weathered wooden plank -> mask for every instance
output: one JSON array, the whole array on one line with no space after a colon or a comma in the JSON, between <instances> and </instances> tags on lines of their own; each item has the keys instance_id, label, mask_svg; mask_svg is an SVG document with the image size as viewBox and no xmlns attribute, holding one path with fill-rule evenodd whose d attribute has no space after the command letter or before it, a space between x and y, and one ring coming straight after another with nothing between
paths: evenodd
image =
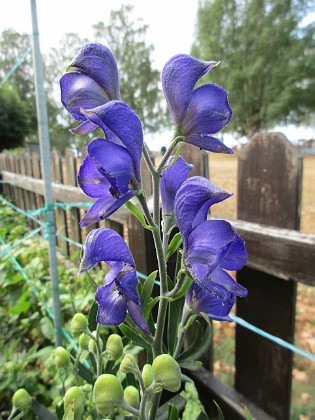
<instances>
[{"instance_id":1,"label":"weathered wooden plank","mask_svg":"<svg viewBox=\"0 0 315 420\"><path fill-rule=\"evenodd\" d=\"M238 219L289 229L299 229L300 207L301 165L295 150L285 137L278 133L259 133L252 138L239 157L238 182ZM280 420L288 420L290 416L290 409L293 357L292 352L241 327L236 327L235 388L268 413ZM277 276L273 276L264 272L245 268L238 273L237 280L249 289L248 298L239 299L237 305L237 315L266 331L290 342L294 342L296 284L288 272L286 282ZM265 268L272 264L280 255L269 254L269 261L263 248L267 248L271 243L263 243L256 237L257 243L253 237L247 239L249 258L253 258L251 253L257 256L256 249L260 244L260 262L263 255ZM281 256L283 265L294 255Z\"/></svg>"},{"instance_id":2,"label":"weathered wooden plank","mask_svg":"<svg viewBox=\"0 0 315 420\"><path fill-rule=\"evenodd\" d=\"M70 203L90 202L94 200L82 193L81 189L77 187L59 184L53 182L52 185L53 191L53 195L54 199L61 202ZM22 188L44 195L44 185L42 180L29 177L23 175L19 175L6 171L2 171L3 179L14 182L18 187ZM122 207L121 209L109 218L120 223L125 223L126 219L130 214L128 210Z\"/></svg>"},{"instance_id":3,"label":"weathered wooden plank","mask_svg":"<svg viewBox=\"0 0 315 420\"><path fill-rule=\"evenodd\" d=\"M315 286L314 266L315 264L315 234L306 234L293 230L279 228L251 223L238 220L232 223L240 235L245 241L249 257L248 266L280 278L286 280L292 280L310 285Z\"/></svg>"},{"instance_id":4,"label":"weathered wooden plank","mask_svg":"<svg viewBox=\"0 0 315 420\"><path fill-rule=\"evenodd\" d=\"M217 418L217 411L213 402L214 399L219 405L223 412L225 419L241 420L245 419L245 416L243 406L246 405L251 412L253 420L275 420L275 419L256 406L247 398L230 387L224 384L213 376L213 374L204 368L201 368L196 371L191 371L187 373L194 381L197 387L199 396L210 418Z\"/></svg>"}]
</instances>

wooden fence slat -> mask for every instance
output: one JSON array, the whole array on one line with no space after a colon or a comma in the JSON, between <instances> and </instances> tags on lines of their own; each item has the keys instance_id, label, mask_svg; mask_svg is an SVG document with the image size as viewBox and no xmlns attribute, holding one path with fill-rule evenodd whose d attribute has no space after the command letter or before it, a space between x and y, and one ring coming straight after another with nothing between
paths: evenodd
<instances>
[{"instance_id":1,"label":"wooden fence slat","mask_svg":"<svg viewBox=\"0 0 315 420\"><path fill-rule=\"evenodd\" d=\"M239 156L238 193L238 219L250 222L293 229L299 229L299 220L301 174L299 160L292 146L281 133L261 133L255 135ZM235 388L278 420L287 420L290 416L290 407L293 359L293 353L264 338L258 336L238 325L236 329ZM257 270L245 268L238 273L238 281L249 289L248 298L239 299L237 303L237 315L260 328L289 342L293 342L294 338L296 283L292 280L283 281L278 278ZM255 254L255 244L251 244L249 251ZM265 260L265 265L268 266L269 262ZM254 258L250 254L249 259ZM276 257L270 256L270 260Z\"/></svg>"}]
</instances>

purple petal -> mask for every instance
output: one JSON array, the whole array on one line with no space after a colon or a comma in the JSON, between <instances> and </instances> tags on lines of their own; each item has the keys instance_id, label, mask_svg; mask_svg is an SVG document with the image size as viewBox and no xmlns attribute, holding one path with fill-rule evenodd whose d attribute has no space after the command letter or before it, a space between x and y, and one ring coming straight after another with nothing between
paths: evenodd
<instances>
[{"instance_id":1,"label":"purple petal","mask_svg":"<svg viewBox=\"0 0 315 420\"><path fill-rule=\"evenodd\" d=\"M67 71L80 71L85 73L99 84L107 94L110 100L120 99L119 85L117 64L115 58L110 49L103 45L98 43L88 43L82 47L67 69Z\"/></svg>"},{"instance_id":2,"label":"purple petal","mask_svg":"<svg viewBox=\"0 0 315 420\"><path fill-rule=\"evenodd\" d=\"M97 289L95 299L98 303L97 322L103 325L118 325L122 323L125 319L126 315L127 303L127 299L121 296L119 291L113 282L113 284L108 285Z\"/></svg>"},{"instance_id":3,"label":"purple petal","mask_svg":"<svg viewBox=\"0 0 315 420\"><path fill-rule=\"evenodd\" d=\"M212 205L226 199L232 195L211 183L208 179L198 176L190 178L182 184L175 197L175 215L178 227L183 236L184 244L187 244L187 240L190 233L193 228L200 223L206 220L209 209Z\"/></svg>"},{"instance_id":4,"label":"purple petal","mask_svg":"<svg viewBox=\"0 0 315 420\"><path fill-rule=\"evenodd\" d=\"M94 80L85 73L74 72L70 72L63 75L60 80L61 96L61 101L66 109L70 112L73 118L83 121L87 119L81 112L81 108L89 109L94 108L108 102L110 99L105 90Z\"/></svg>"},{"instance_id":5,"label":"purple petal","mask_svg":"<svg viewBox=\"0 0 315 420\"><path fill-rule=\"evenodd\" d=\"M201 77L218 64L217 62L210 62L202 61L188 55L180 54L171 58L165 65L162 72L162 84L164 93L168 106L172 120L173 125L179 125L183 120L191 99L194 87L197 82Z\"/></svg>"},{"instance_id":6,"label":"purple petal","mask_svg":"<svg viewBox=\"0 0 315 420\"><path fill-rule=\"evenodd\" d=\"M120 146L105 139L98 138L89 143L87 150L90 157L92 158L97 169L110 183L112 187L114 196L117 193L117 198L122 194L126 193L131 189L135 189L138 183L135 172L133 161L128 151L125 147Z\"/></svg>"},{"instance_id":7,"label":"purple petal","mask_svg":"<svg viewBox=\"0 0 315 420\"><path fill-rule=\"evenodd\" d=\"M248 292L246 288L237 283L227 272L220 268L216 268L207 278L201 279L196 277L195 281L208 292L212 294L220 299L224 302L228 301L233 295L243 297L247 296Z\"/></svg>"},{"instance_id":8,"label":"purple petal","mask_svg":"<svg viewBox=\"0 0 315 420\"><path fill-rule=\"evenodd\" d=\"M127 309L129 314L133 321L141 330L147 334L150 334L149 328L144 318L142 313L141 306L136 304L130 300L128 300L127 305Z\"/></svg>"},{"instance_id":9,"label":"purple petal","mask_svg":"<svg viewBox=\"0 0 315 420\"><path fill-rule=\"evenodd\" d=\"M134 163L135 172L138 182L140 179L140 162L142 153L143 139L142 125L137 115L126 103L119 101L111 101L104 105L91 110L82 111L87 118L92 122L98 125L102 128L107 138L110 140L113 134L118 137L118 138L128 151Z\"/></svg>"},{"instance_id":10,"label":"purple petal","mask_svg":"<svg viewBox=\"0 0 315 420\"><path fill-rule=\"evenodd\" d=\"M234 240L237 234L228 221L220 220L208 220L198 225L194 228L189 236L187 246L187 254L186 262L195 276L202 279L208 277L211 273L220 263L229 246Z\"/></svg>"},{"instance_id":11,"label":"purple petal","mask_svg":"<svg viewBox=\"0 0 315 420\"><path fill-rule=\"evenodd\" d=\"M224 254L223 258L221 259L220 266L225 269L235 271L239 270L246 264L248 256L243 239L236 233L235 239L230 243L228 248Z\"/></svg>"},{"instance_id":12,"label":"purple petal","mask_svg":"<svg viewBox=\"0 0 315 420\"><path fill-rule=\"evenodd\" d=\"M223 142L216 138L208 135L200 134L192 134L186 136L184 141L188 143L192 144L204 150L206 150L214 153L218 153L233 154L233 150L226 146Z\"/></svg>"},{"instance_id":13,"label":"purple petal","mask_svg":"<svg viewBox=\"0 0 315 420\"><path fill-rule=\"evenodd\" d=\"M221 321L232 321L229 315L230 311L235 303L235 296L233 295L224 303L217 297L208 292L197 284L194 281L186 296L186 304L192 308L195 313L199 313L203 312L211 319Z\"/></svg>"},{"instance_id":14,"label":"purple petal","mask_svg":"<svg viewBox=\"0 0 315 420\"><path fill-rule=\"evenodd\" d=\"M186 180L189 173L192 169L194 165L188 164L180 155L176 162L171 166L163 171L162 174L160 186L162 202L162 212L165 214L174 214L174 206L175 196L182 183ZM167 160L167 164L172 163L174 156L172 156Z\"/></svg>"},{"instance_id":15,"label":"purple petal","mask_svg":"<svg viewBox=\"0 0 315 420\"><path fill-rule=\"evenodd\" d=\"M227 92L222 88L213 84L206 84L194 90L191 99L190 103L182 123L182 130L184 135L195 134L202 134L207 135L216 133L222 129L229 122L232 115L232 111L227 98Z\"/></svg>"},{"instance_id":16,"label":"purple petal","mask_svg":"<svg viewBox=\"0 0 315 420\"><path fill-rule=\"evenodd\" d=\"M98 228L100 229L95 229L90 232L87 237L84 246L84 254L81 261L79 273L83 273L93 267L97 263L102 261L111 264L111 262L123 262L135 268L135 264L131 253L127 245L121 236L113 230L105 228Z\"/></svg>"},{"instance_id":17,"label":"purple petal","mask_svg":"<svg viewBox=\"0 0 315 420\"><path fill-rule=\"evenodd\" d=\"M89 121L84 121L83 123L78 126L74 128L70 129L70 132L75 135L85 135L89 134L93 132L99 128L99 126Z\"/></svg>"},{"instance_id":18,"label":"purple petal","mask_svg":"<svg viewBox=\"0 0 315 420\"><path fill-rule=\"evenodd\" d=\"M110 263L110 268L104 278L104 286L106 286L113 283L117 278L123 269L126 268L132 269L134 270L135 269L122 261L115 261Z\"/></svg>"},{"instance_id":19,"label":"purple petal","mask_svg":"<svg viewBox=\"0 0 315 420\"><path fill-rule=\"evenodd\" d=\"M91 197L95 198L99 198L110 194L109 190L111 185L107 179L98 171L95 164L93 160L89 155L84 160L80 167L77 178L78 184L85 194Z\"/></svg>"},{"instance_id":20,"label":"purple petal","mask_svg":"<svg viewBox=\"0 0 315 420\"><path fill-rule=\"evenodd\" d=\"M108 217L121 207L125 203L137 194L137 190L132 190L123 195L117 199L117 198L113 197L110 191L107 195L100 198L94 203L90 209L80 221L80 226L85 227L103 220Z\"/></svg>"},{"instance_id":21,"label":"purple petal","mask_svg":"<svg viewBox=\"0 0 315 420\"><path fill-rule=\"evenodd\" d=\"M137 291L138 279L135 271L133 270L124 272L124 267L123 267L120 273L120 277L119 275L116 280L116 284L120 292L133 302L138 305L140 304L139 295L138 297ZM125 269L129 270L128 266Z\"/></svg>"}]
</instances>

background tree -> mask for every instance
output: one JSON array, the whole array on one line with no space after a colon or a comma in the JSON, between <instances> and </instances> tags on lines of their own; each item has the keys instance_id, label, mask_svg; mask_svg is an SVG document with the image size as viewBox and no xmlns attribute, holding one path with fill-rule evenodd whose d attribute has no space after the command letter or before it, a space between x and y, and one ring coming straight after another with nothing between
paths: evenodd
<instances>
[{"instance_id":1,"label":"background tree","mask_svg":"<svg viewBox=\"0 0 315 420\"><path fill-rule=\"evenodd\" d=\"M255 132L268 128L280 123L298 123L306 120L310 113L315 110L314 35L314 25L301 27L302 19L315 4L314 0L309 1L277 0L202 0L199 5L195 39L191 53L201 59L222 61L219 69L213 69L207 77L212 82L219 84L229 91L229 98L233 111L233 117L229 130L251 137Z\"/></svg>"},{"instance_id":2,"label":"background tree","mask_svg":"<svg viewBox=\"0 0 315 420\"><path fill-rule=\"evenodd\" d=\"M165 125L166 119L166 111L161 107L162 93L160 86L160 72L152 68L151 54L153 50L153 46L146 43L146 35L148 27L141 19L135 20L132 17L132 6L128 5L124 5L118 10L112 11L107 25L102 22L100 22L93 26L96 40L108 46L115 56L118 64L121 90L121 99L126 102L135 110L143 124L145 131L153 133L161 129Z\"/></svg>"},{"instance_id":3,"label":"background tree","mask_svg":"<svg viewBox=\"0 0 315 420\"><path fill-rule=\"evenodd\" d=\"M28 110L25 104L21 99L16 91L8 83L0 88L0 152L5 149L11 149L22 146L26 137L29 133L31 129L31 122L29 116Z\"/></svg>"}]
</instances>

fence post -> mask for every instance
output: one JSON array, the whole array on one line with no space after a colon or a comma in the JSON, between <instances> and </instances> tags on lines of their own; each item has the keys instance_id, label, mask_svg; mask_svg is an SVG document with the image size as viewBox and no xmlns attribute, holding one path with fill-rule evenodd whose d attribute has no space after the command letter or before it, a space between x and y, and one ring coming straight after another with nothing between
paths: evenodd
<instances>
[{"instance_id":1,"label":"fence post","mask_svg":"<svg viewBox=\"0 0 315 420\"><path fill-rule=\"evenodd\" d=\"M291 229L299 230L302 167L294 148L281 133L260 133L255 135L239 156L238 185L238 219L250 222ZM236 331L235 388L277 420L289 420L292 377L293 353L238 325ZM286 281L266 273L246 267L238 273L238 281L249 290L248 297L237 301L237 315L256 326L289 342L294 342L296 287L295 281Z\"/></svg>"}]
</instances>

